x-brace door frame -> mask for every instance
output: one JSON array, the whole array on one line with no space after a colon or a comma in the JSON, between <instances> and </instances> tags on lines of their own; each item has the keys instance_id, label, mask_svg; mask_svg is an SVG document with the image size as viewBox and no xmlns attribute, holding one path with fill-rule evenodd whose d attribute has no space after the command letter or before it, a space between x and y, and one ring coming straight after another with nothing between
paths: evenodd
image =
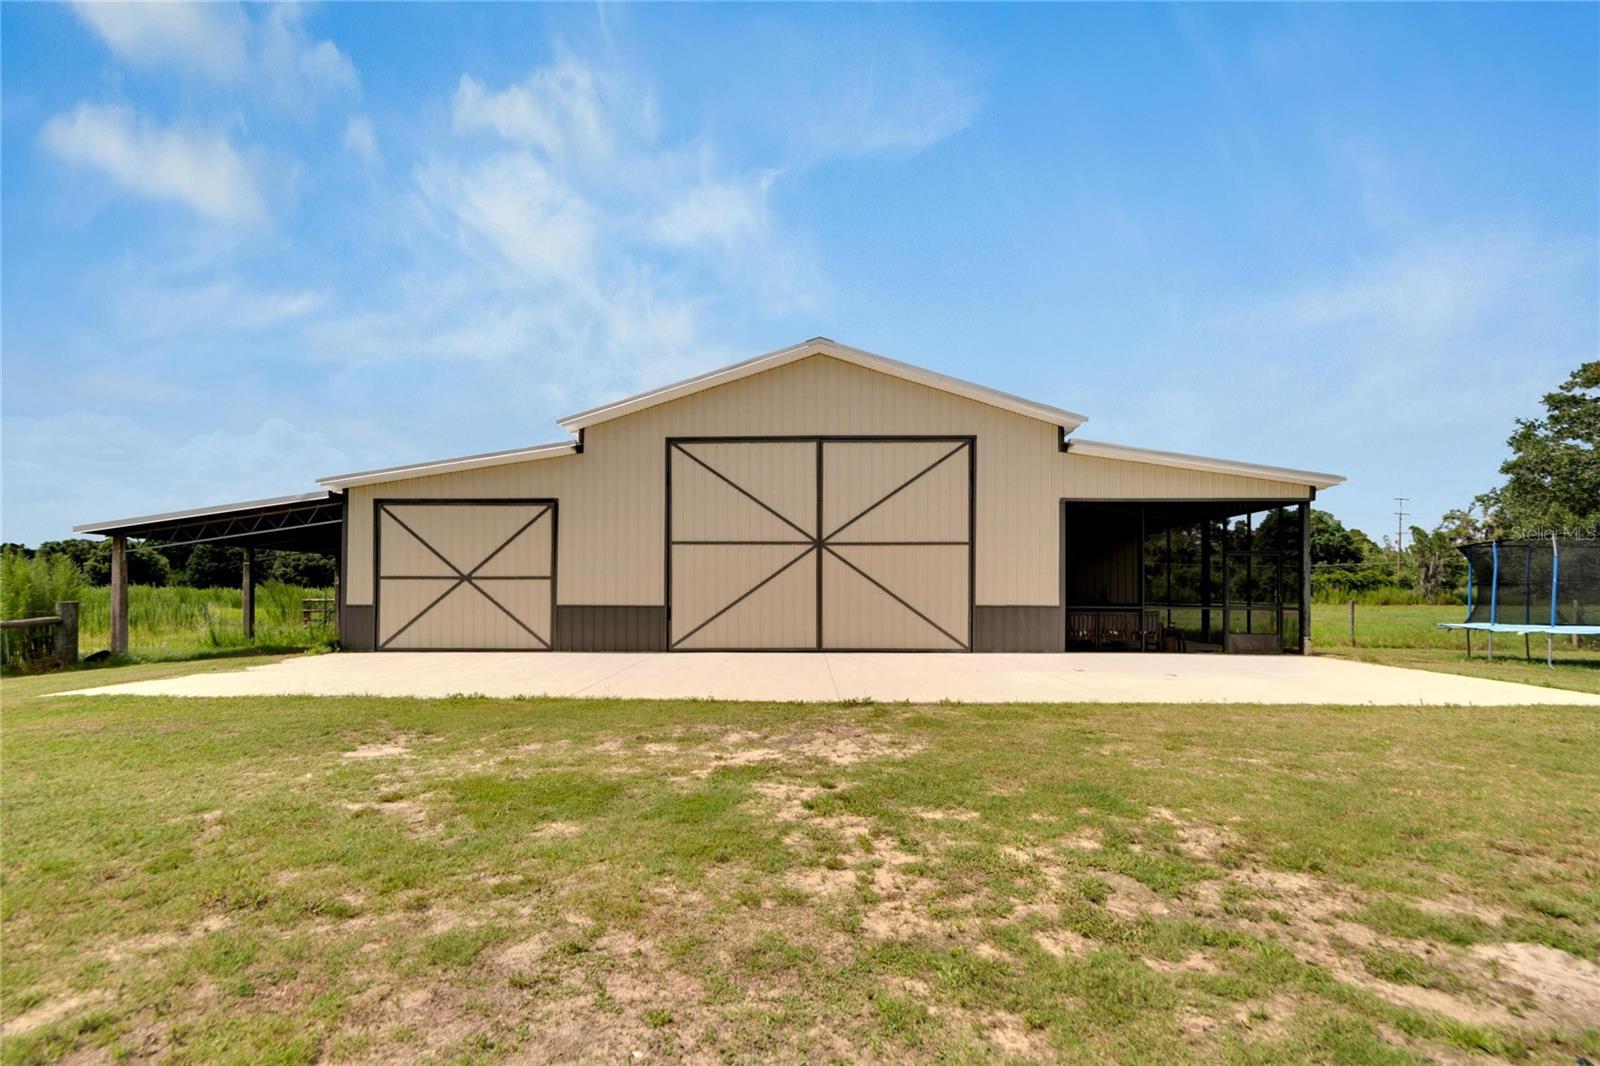
<instances>
[{"instance_id":1,"label":"x-brace door frame","mask_svg":"<svg viewBox=\"0 0 1600 1066\"><path fill-rule=\"evenodd\" d=\"M976 563L976 436L953 434L913 435L812 435L703 436L669 437L664 440L664 597L667 614L669 651L758 650L807 651L974 651ZM967 463L967 622L965 642L959 639L827 546L835 535L964 449ZM673 545L694 542L675 542L672 533L672 472L674 448L798 531L794 547L810 545L807 550L682 636L672 637L673 590ZM684 648L677 645L810 554L816 557L816 633L814 646L776 649L730 648ZM904 649L900 648L826 648L824 639L823 554L833 554L838 561L861 576L956 644L955 648ZM816 444L816 533L807 534L753 494L681 447L699 444L805 444ZM834 443L950 443L955 448L839 526L832 534L823 529L823 506L825 487L824 445ZM922 544L960 544L956 542L872 542L886 547ZM752 541L740 543L781 543Z\"/></svg>"},{"instance_id":2,"label":"x-brace door frame","mask_svg":"<svg viewBox=\"0 0 1600 1066\"><path fill-rule=\"evenodd\" d=\"M548 651L556 647L558 554L559 548L559 501L553 498L378 498L373 500L373 628L375 651ZM408 526L409 534L456 572L456 582L444 595L451 593L462 583L470 584L494 606L531 634L542 646L535 648L432 648L398 649L386 646L402 632L398 630L386 640L378 640L382 625L381 600L383 580L407 579L408 575L383 575L382 570L382 516L388 508L408 506L468 507L473 506L523 506L542 509L531 521L466 574ZM549 589L549 634L539 634L497 601L472 578L476 571L536 523L547 518L550 524L549 573L478 579L483 580L525 580L546 581ZM410 626L443 600L442 596L405 624ZM403 519L390 512L391 518L404 525ZM450 580L450 575L437 575L441 580Z\"/></svg>"}]
</instances>

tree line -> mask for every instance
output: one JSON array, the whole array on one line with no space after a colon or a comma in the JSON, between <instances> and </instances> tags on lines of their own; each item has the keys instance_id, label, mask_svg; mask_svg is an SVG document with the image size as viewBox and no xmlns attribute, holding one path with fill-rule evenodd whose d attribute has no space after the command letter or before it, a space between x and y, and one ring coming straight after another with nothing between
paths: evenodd
<instances>
[{"instance_id":1,"label":"tree line","mask_svg":"<svg viewBox=\"0 0 1600 1066\"><path fill-rule=\"evenodd\" d=\"M1348 529L1330 513L1313 510L1310 534L1313 594L1326 598L1353 595L1376 599L1416 597L1425 600L1457 597L1463 593L1468 568L1456 545L1481 540L1543 538L1552 535L1600 539L1600 362L1584 362L1556 390L1543 396L1541 416L1518 420L1507 442L1512 454L1501 466L1502 484L1476 496L1468 505L1446 512L1434 529L1410 526L1408 545L1380 544L1359 529Z\"/></svg>"},{"instance_id":2,"label":"tree line","mask_svg":"<svg viewBox=\"0 0 1600 1066\"><path fill-rule=\"evenodd\" d=\"M203 588L238 587L242 579L243 550L239 548L210 544L164 546L129 541L125 553L130 584ZM255 553L254 575L257 582L277 582L309 588L333 587L337 570L335 558L326 554L258 549ZM111 540L68 539L44 542L32 549L16 544L0 545L5 555L26 558L69 559L89 586L106 586L110 580Z\"/></svg>"}]
</instances>

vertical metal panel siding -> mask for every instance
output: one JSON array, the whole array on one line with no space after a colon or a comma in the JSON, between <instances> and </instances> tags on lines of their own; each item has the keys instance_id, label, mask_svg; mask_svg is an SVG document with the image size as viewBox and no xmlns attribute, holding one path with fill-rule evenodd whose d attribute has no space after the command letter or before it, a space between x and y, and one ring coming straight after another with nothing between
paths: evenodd
<instances>
[{"instance_id":1,"label":"vertical metal panel siding","mask_svg":"<svg viewBox=\"0 0 1600 1066\"><path fill-rule=\"evenodd\" d=\"M679 436L846 434L969 435L977 436L977 603L1053 605L1058 597L1059 507L1060 498L1307 498L1307 486L1058 452L1058 430L1034 420L820 355L588 429L583 454L349 489L349 604L372 602L372 499L383 497L519 497L561 499L560 601L575 604L660 605L663 601L664 438Z\"/></svg>"}]
</instances>

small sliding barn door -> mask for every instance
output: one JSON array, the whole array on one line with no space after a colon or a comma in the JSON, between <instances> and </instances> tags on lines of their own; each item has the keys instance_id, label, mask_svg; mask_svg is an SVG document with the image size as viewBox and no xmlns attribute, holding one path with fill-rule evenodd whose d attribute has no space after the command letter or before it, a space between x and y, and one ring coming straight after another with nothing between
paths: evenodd
<instances>
[{"instance_id":1,"label":"small sliding barn door","mask_svg":"<svg viewBox=\"0 0 1600 1066\"><path fill-rule=\"evenodd\" d=\"M548 650L552 643L556 517L554 500L459 500L417 501L379 500L376 504L377 636L379 650Z\"/></svg>"}]
</instances>

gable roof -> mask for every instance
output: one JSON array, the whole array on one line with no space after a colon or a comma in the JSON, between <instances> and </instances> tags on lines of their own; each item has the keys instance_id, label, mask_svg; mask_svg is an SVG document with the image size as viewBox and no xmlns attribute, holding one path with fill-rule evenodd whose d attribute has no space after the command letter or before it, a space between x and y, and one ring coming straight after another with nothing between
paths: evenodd
<instances>
[{"instance_id":1,"label":"gable roof","mask_svg":"<svg viewBox=\"0 0 1600 1066\"><path fill-rule=\"evenodd\" d=\"M1030 400L832 341L821 336L809 340L640 394L573 414L558 421L562 427L572 432L758 374L815 355L825 355L838 360L1039 420L1069 432L1087 420L1086 416Z\"/></svg>"},{"instance_id":2,"label":"gable roof","mask_svg":"<svg viewBox=\"0 0 1600 1066\"><path fill-rule=\"evenodd\" d=\"M1322 489L1343 483L1343 476L1092 441L1067 436L1087 420L1085 416L841 344L827 338L819 337L650 391L567 416L558 423L576 436L589 427L820 354L1060 427L1066 449L1079 454L1303 484ZM318 483L332 490L577 454L582 449L579 439L319 478Z\"/></svg>"}]
</instances>

